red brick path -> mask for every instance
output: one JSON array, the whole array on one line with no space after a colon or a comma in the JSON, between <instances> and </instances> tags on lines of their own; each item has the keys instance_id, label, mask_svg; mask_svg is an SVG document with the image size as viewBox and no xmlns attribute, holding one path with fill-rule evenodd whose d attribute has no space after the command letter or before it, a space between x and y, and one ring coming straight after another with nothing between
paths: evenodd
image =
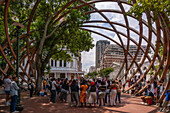
<instances>
[{"instance_id":1,"label":"red brick path","mask_svg":"<svg viewBox=\"0 0 170 113\"><path fill-rule=\"evenodd\" d=\"M57 103L49 103L49 97L34 97L30 99L28 96L28 94L22 94L22 104L24 108L25 109L21 112L24 113L158 113L157 110L156 106L146 106L141 104L141 100L140 97L133 97L127 94L122 94L121 100L122 98L122 103L114 107L105 106L99 107L100 106L90 108L88 107L71 107L70 108L69 103L63 103L58 100L57 99ZM5 107L4 104L4 96L0 95L0 113L6 113L9 111L9 107ZM70 98L69 96L68 98Z\"/></svg>"}]
</instances>

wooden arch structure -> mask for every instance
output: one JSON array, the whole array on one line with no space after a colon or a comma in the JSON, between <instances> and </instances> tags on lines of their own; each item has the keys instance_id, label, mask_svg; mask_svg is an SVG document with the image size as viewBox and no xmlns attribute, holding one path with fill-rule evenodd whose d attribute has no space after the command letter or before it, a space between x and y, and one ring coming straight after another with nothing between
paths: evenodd
<instances>
[{"instance_id":1,"label":"wooden arch structure","mask_svg":"<svg viewBox=\"0 0 170 113\"><path fill-rule=\"evenodd\" d=\"M108 39L112 41L123 49L125 55L123 63L116 77L121 79L125 78L125 82L122 84L125 85L128 80L134 77L137 72L140 72L141 75L139 80L128 89L126 91L134 87L141 82L143 78L147 75L151 68L155 71L154 75L151 81L152 83L156 79L160 71L162 70L162 74L159 81L163 80L170 71L170 30L161 14L155 23L156 27L151 26L151 21L152 15L150 12L146 12L146 19L140 18L139 21L139 31L134 28L129 23L128 17L136 19L133 15L125 15L126 11L125 10L124 5L132 6L134 3L130 4L125 0L94 0L87 2L84 0L78 0L83 4L73 9L77 9L85 6L90 6L93 10L85 13L86 15L94 13L98 13L104 19L100 20L92 20L85 22L83 26L80 29L89 31L93 33L97 34ZM35 45L30 48L30 46L36 39L29 41L29 35L37 30L30 31L30 27L33 16L41 0L37 0L32 10L27 27L27 32L19 37L21 39L25 38L26 43L25 47L20 49L20 52L26 50L26 53L20 61L19 67L28 78L33 81L30 75L32 73L36 81L36 65L32 67L33 62L37 60L36 58L37 50ZM7 63L7 66L3 70L0 66L0 72L5 75L10 67L15 73L17 71L12 64L16 59L16 55L13 48L13 44L17 39L10 40L10 37L8 33L8 11L10 0L0 0L0 7L5 5L4 12L4 22L6 43L0 44L0 53L2 54L3 58ZM120 10L116 9L98 9L94 6L92 4L100 2L114 2L118 5ZM105 12L117 13L122 15L124 19L125 24L118 22L111 21L105 14ZM77 0L72 0L64 7L60 10L58 14L54 15L52 24L54 24L70 12L69 10L62 15L59 14L67 8ZM88 28L97 28L113 32L118 36L119 42L109 37L102 33L98 32L93 29ZM129 51L128 52L130 43L136 44L137 48L136 55L133 57ZM164 95L166 91L170 86L170 78L166 84L164 91L159 100L160 103L164 99ZM131 77L131 78L127 78L127 74L134 64L137 68ZM150 62L149 66L143 74L141 68L144 63L146 59ZM144 57L142 59L140 64L137 63L137 57L140 50L144 53ZM92 23L108 23L111 27L96 26ZM8 58L5 53L6 48L10 49L12 56L11 58ZM131 32L133 32L140 37L138 42L131 36ZM122 77L119 77L120 73L124 66L126 67L126 71ZM122 27L126 29L126 33L121 31L115 27L115 25ZM153 33L156 37L157 42L156 46L152 43ZM142 40L146 42L147 46L146 50L141 46ZM148 36L145 36L143 26L146 26L148 30ZM149 49L152 49L154 53L152 58L148 55ZM159 53L160 45L163 45L163 52L162 57ZM160 63L157 69L156 69L154 64L158 59ZM132 61L130 65L128 65L127 56L131 57ZM27 58L28 59L24 68L22 65L23 61ZM24 77L20 75L20 77L23 81L28 82ZM126 44L123 42L122 37L126 38L127 42ZM123 47L127 44L127 48ZM142 92L144 88L139 91ZM28 74L26 70L29 70Z\"/></svg>"}]
</instances>

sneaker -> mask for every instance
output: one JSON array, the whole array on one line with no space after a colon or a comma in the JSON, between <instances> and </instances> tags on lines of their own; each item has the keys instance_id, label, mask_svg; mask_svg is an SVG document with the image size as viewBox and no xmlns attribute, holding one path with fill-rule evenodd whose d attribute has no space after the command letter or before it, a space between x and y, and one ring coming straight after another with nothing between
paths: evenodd
<instances>
[{"instance_id":1,"label":"sneaker","mask_svg":"<svg viewBox=\"0 0 170 113\"><path fill-rule=\"evenodd\" d=\"M148 105L148 103L145 103L145 105Z\"/></svg>"}]
</instances>

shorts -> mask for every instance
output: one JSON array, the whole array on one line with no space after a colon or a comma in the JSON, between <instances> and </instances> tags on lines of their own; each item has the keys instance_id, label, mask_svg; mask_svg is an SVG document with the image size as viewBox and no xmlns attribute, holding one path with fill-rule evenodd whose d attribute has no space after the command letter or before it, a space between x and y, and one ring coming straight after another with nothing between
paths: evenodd
<instances>
[{"instance_id":1,"label":"shorts","mask_svg":"<svg viewBox=\"0 0 170 113\"><path fill-rule=\"evenodd\" d=\"M9 95L11 93L9 92L11 91L7 90L4 92Z\"/></svg>"},{"instance_id":2,"label":"shorts","mask_svg":"<svg viewBox=\"0 0 170 113\"><path fill-rule=\"evenodd\" d=\"M100 99L105 98L105 92L99 92L99 97Z\"/></svg>"}]
</instances>

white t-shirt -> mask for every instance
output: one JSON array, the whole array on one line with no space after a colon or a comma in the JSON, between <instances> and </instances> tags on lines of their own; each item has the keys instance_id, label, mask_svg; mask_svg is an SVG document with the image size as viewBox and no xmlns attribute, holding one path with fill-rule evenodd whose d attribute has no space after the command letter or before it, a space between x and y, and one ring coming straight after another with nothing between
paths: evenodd
<instances>
[{"instance_id":1,"label":"white t-shirt","mask_svg":"<svg viewBox=\"0 0 170 113\"><path fill-rule=\"evenodd\" d=\"M163 92L163 88L164 88L162 84L160 87L160 96Z\"/></svg>"},{"instance_id":2,"label":"white t-shirt","mask_svg":"<svg viewBox=\"0 0 170 113\"><path fill-rule=\"evenodd\" d=\"M154 94L155 89L154 91L154 85L155 84L151 83L151 92Z\"/></svg>"},{"instance_id":3,"label":"white t-shirt","mask_svg":"<svg viewBox=\"0 0 170 113\"><path fill-rule=\"evenodd\" d=\"M56 81L53 81L52 84L52 89L50 90L56 90L56 85L57 85Z\"/></svg>"},{"instance_id":4,"label":"white t-shirt","mask_svg":"<svg viewBox=\"0 0 170 113\"><path fill-rule=\"evenodd\" d=\"M9 78L5 78L4 81L5 92L6 91L10 91L11 81Z\"/></svg>"}]
</instances>

